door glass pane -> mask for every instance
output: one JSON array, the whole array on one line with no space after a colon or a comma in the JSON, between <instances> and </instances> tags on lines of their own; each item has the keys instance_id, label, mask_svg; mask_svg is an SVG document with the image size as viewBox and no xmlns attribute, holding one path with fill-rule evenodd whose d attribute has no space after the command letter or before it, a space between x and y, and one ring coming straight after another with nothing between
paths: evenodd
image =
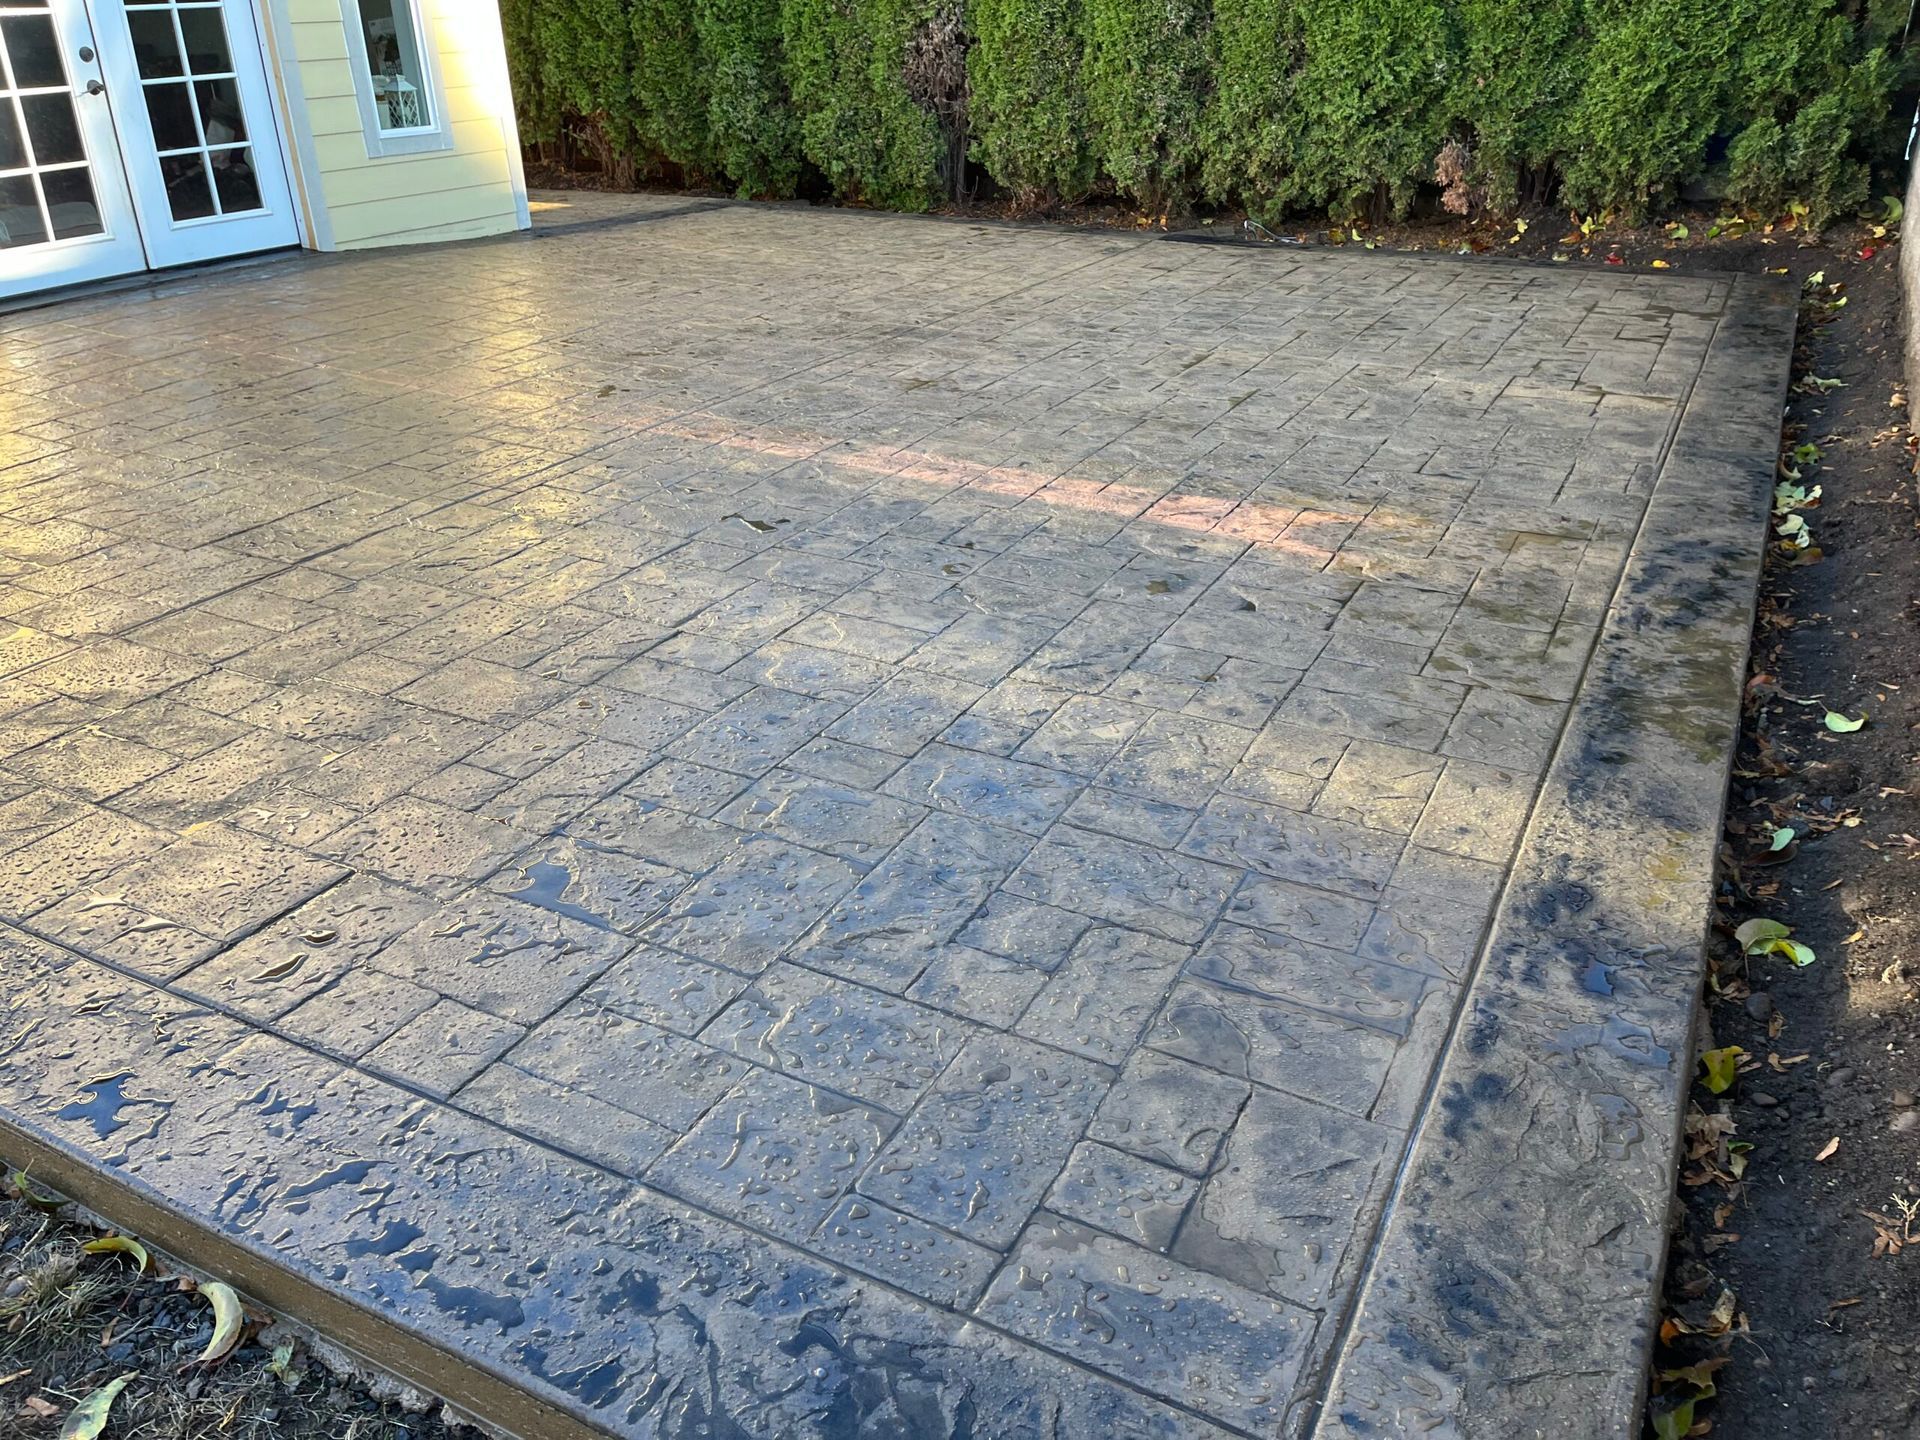
<instances>
[{"instance_id":1,"label":"door glass pane","mask_svg":"<svg viewBox=\"0 0 1920 1440\"><path fill-rule=\"evenodd\" d=\"M195 88L199 112L207 144L213 146L239 142L247 138L241 102L236 82L230 78L208 81L196 81Z\"/></svg>"},{"instance_id":2,"label":"door glass pane","mask_svg":"<svg viewBox=\"0 0 1920 1440\"><path fill-rule=\"evenodd\" d=\"M215 75L231 72L233 67L221 10L218 6L209 8L183 8L178 12L190 68L197 75Z\"/></svg>"},{"instance_id":3,"label":"door glass pane","mask_svg":"<svg viewBox=\"0 0 1920 1440\"><path fill-rule=\"evenodd\" d=\"M134 10L128 12L128 22L132 37L138 74L144 79L165 78L184 74L178 41L171 14L165 10Z\"/></svg>"},{"instance_id":4,"label":"door glass pane","mask_svg":"<svg viewBox=\"0 0 1920 1440\"><path fill-rule=\"evenodd\" d=\"M179 221L201 218L215 213L213 197L202 156L195 152L186 155L163 158L160 163L172 217Z\"/></svg>"},{"instance_id":5,"label":"door glass pane","mask_svg":"<svg viewBox=\"0 0 1920 1440\"><path fill-rule=\"evenodd\" d=\"M56 239L69 239L105 233L105 228L99 210L89 172L84 166L44 174L41 179Z\"/></svg>"},{"instance_id":6,"label":"door glass pane","mask_svg":"<svg viewBox=\"0 0 1920 1440\"><path fill-rule=\"evenodd\" d=\"M0 249L44 243L48 239L33 180L29 175L0 180Z\"/></svg>"},{"instance_id":7,"label":"door glass pane","mask_svg":"<svg viewBox=\"0 0 1920 1440\"><path fill-rule=\"evenodd\" d=\"M145 85L145 96L157 150L164 151L196 147L201 144L188 95L188 84L183 81Z\"/></svg>"},{"instance_id":8,"label":"door glass pane","mask_svg":"<svg viewBox=\"0 0 1920 1440\"><path fill-rule=\"evenodd\" d=\"M253 168L251 148L238 147L233 149L212 151L209 156L222 213L230 214L263 208L259 189Z\"/></svg>"},{"instance_id":9,"label":"door glass pane","mask_svg":"<svg viewBox=\"0 0 1920 1440\"><path fill-rule=\"evenodd\" d=\"M0 171L24 167L28 163L19 120L12 101L6 98L0 98Z\"/></svg>"},{"instance_id":10,"label":"door glass pane","mask_svg":"<svg viewBox=\"0 0 1920 1440\"><path fill-rule=\"evenodd\" d=\"M72 95L63 93L23 96L20 100L35 163L44 166L82 161L85 157Z\"/></svg>"},{"instance_id":11,"label":"door glass pane","mask_svg":"<svg viewBox=\"0 0 1920 1440\"><path fill-rule=\"evenodd\" d=\"M51 19L48 15L11 15L0 19L0 27L17 88L25 89L66 86L66 80Z\"/></svg>"}]
</instances>

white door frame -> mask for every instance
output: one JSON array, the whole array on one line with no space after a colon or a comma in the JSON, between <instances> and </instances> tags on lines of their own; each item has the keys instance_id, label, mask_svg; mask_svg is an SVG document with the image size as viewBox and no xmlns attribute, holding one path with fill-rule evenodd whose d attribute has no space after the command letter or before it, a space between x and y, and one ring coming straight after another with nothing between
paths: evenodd
<instances>
[{"instance_id":1,"label":"white door frame","mask_svg":"<svg viewBox=\"0 0 1920 1440\"><path fill-rule=\"evenodd\" d=\"M65 167L89 174L103 230L98 234L0 250L0 298L137 271L145 267L146 259L100 66L97 41L82 0L51 0L50 16L67 89L71 95L84 153L84 165ZM33 12L0 0L0 13L22 16ZM64 93L52 87L35 87L43 98ZM2 99L0 106L16 106L15 100Z\"/></svg>"}]
</instances>

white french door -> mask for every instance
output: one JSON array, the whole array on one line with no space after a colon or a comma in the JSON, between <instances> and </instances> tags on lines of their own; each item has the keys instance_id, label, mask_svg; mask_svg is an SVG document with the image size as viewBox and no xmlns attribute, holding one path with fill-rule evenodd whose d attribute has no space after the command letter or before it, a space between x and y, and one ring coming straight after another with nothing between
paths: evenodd
<instances>
[{"instance_id":1,"label":"white french door","mask_svg":"<svg viewBox=\"0 0 1920 1440\"><path fill-rule=\"evenodd\" d=\"M249 0L94 0L41 0L0 0L0 32L5 39L0 106L0 297L145 268L160 268L298 243L298 231L278 141L262 49ZM14 106L20 142L9 151L6 106Z\"/></svg>"},{"instance_id":2,"label":"white french door","mask_svg":"<svg viewBox=\"0 0 1920 1440\"><path fill-rule=\"evenodd\" d=\"M263 52L249 0L149 3L95 0L106 79L150 266L162 267L293 244L298 238L266 80Z\"/></svg>"},{"instance_id":3,"label":"white french door","mask_svg":"<svg viewBox=\"0 0 1920 1440\"><path fill-rule=\"evenodd\" d=\"M140 269L146 263L96 51L95 38L81 0L0 0L0 297Z\"/></svg>"}]
</instances>

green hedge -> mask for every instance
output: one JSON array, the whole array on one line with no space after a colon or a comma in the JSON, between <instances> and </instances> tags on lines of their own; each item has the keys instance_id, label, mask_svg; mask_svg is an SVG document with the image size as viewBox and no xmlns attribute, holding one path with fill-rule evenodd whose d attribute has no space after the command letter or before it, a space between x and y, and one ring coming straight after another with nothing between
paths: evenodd
<instances>
[{"instance_id":1,"label":"green hedge","mask_svg":"<svg viewBox=\"0 0 1920 1440\"><path fill-rule=\"evenodd\" d=\"M1506 213L1529 203L1637 217L1691 193L1770 215L1798 205L1818 224L1867 200L1876 167L1891 184L1905 133L1910 71L1900 50L1909 0L502 0L522 136L534 143L570 136L619 170L677 169L683 177L770 198L822 191L876 206L917 210L983 185L1035 205L1112 193L1157 213L1221 203L1272 221L1289 212L1400 213L1440 186L1448 206Z\"/></svg>"}]
</instances>

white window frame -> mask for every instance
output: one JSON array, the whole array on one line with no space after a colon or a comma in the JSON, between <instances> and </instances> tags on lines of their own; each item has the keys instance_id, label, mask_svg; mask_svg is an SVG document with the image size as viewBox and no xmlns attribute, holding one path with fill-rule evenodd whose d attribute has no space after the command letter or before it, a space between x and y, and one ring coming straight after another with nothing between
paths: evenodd
<instances>
[{"instance_id":1,"label":"white window frame","mask_svg":"<svg viewBox=\"0 0 1920 1440\"><path fill-rule=\"evenodd\" d=\"M391 0L396 10L404 7L410 12L423 73L423 85L433 118L432 125L396 131L383 130L373 90L371 70L358 0L340 0L350 65L369 158L448 150L454 145L433 31L426 9L427 0Z\"/></svg>"}]
</instances>

